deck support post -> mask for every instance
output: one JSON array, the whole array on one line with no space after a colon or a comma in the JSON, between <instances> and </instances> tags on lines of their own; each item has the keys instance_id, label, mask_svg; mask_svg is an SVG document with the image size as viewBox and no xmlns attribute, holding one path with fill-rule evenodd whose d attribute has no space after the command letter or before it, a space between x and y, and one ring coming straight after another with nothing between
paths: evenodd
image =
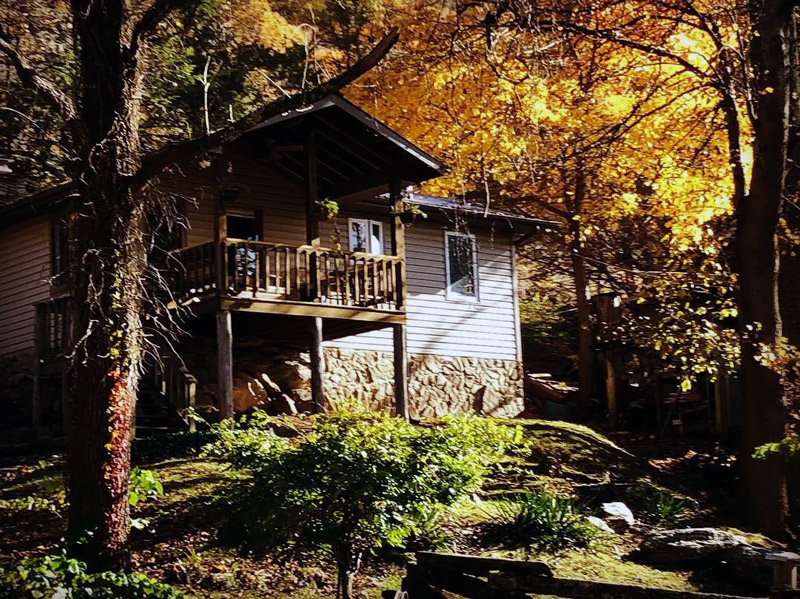
<instances>
[{"instance_id":1,"label":"deck support post","mask_svg":"<svg viewBox=\"0 0 800 599\"><path fill-rule=\"evenodd\" d=\"M45 339L45 314L41 306L37 306L36 310L34 330L34 352L32 368L33 385L32 400L32 419L31 424L35 434L36 438L39 438L41 431L42 405L41 401L42 389L42 370Z\"/></svg>"},{"instance_id":2,"label":"deck support post","mask_svg":"<svg viewBox=\"0 0 800 599\"><path fill-rule=\"evenodd\" d=\"M313 409L313 413L318 414L323 413L325 404L324 383L324 372L325 366L323 350L323 319L320 317L312 317L311 322L310 351L311 373L311 386Z\"/></svg>"},{"instance_id":3,"label":"deck support post","mask_svg":"<svg viewBox=\"0 0 800 599\"><path fill-rule=\"evenodd\" d=\"M232 339L232 325L231 312L227 310L219 310L216 314L218 365L219 404L220 420L232 418L234 414L233 405L233 372Z\"/></svg>"},{"instance_id":4,"label":"deck support post","mask_svg":"<svg viewBox=\"0 0 800 599\"><path fill-rule=\"evenodd\" d=\"M395 397L395 401L396 415L407 421L409 420L408 387L408 364L407 343L406 324L395 324L393 327L393 343L394 351L393 355L394 367Z\"/></svg>"}]
</instances>

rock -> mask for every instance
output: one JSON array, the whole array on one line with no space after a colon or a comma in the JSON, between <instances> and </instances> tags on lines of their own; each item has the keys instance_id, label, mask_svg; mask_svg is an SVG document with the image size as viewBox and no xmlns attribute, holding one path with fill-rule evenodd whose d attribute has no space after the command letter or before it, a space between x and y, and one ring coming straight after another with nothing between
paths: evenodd
<instances>
[{"instance_id":1,"label":"rock","mask_svg":"<svg viewBox=\"0 0 800 599\"><path fill-rule=\"evenodd\" d=\"M590 516L586 519L594 526L604 532L612 534L615 532L605 521L598 517L594 516Z\"/></svg>"},{"instance_id":2,"label":"rock","mask_svg":"<svg viewBox=\"0 0 800 599\"><path fill-rule=\"evenodd\" d=\"M248 375L241 373L237 373L233 380L233 395L234 411L242 413L256 407L264 407L268 402L268 395L261 382Z\"/></svg>"},{"instance_id":3,"label":"rock","mask_svg":"<svg viewBox=\"0 0 800 599\"><path fill-rule=\"evenodd\" d=\"M744 542L724 551L722 559L727 563L738 578L752 584L767 588L771 585L773 574L773 565L765 559L770 550L764 548L751 545ZM736 540L741 538L735 536Z\"/></svg>"},{"instance_id":4,"label":"rock","mask_svg":"<svg viewBox=\"0 0 800 599\"><path fill-rule=\"evenodd\" d=\"M278 414L289 415L298 415L298 410L296 404L289 396L282 394L281 396L272 402L271 407L274 412Z\"/></svg>"},{"instance_id":5,"label":"rock","mask_svg":"<svg viewBox=\"0 0 800 599\"><path fill-rule=\"evenodd\" d=\"M719 558L738 546L747 545L745 540L728 532L708 527L710 528L693 528L669 530L657 530L644 537L634 555L639 561L656 565L671 566L675 564L700 561L710 558Z\"/></svg>"},{"instance_id":6,"label":"rock","mask_svg":"<svg viewBox=\"0 0 800 599\"><path fill-rule=\"evenodd\" d=\"M634 515L628 507L623 502L611 502L602 504L601 509L603 513L603 519L609 527L618 533L624 532L634 525L635 521Z\"/></svg>"}]
</instances>

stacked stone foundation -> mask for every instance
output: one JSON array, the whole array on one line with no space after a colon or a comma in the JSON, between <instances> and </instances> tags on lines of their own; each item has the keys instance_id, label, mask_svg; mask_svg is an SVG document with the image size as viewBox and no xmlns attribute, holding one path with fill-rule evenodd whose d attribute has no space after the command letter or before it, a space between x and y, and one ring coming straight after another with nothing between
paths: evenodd
<instances>
[{"instance_id":1,"label":"stacked stone foundation","mask_svg":"<svg viewBox=\"0 0 800 599\"><path fill-rule=\"evenodd\" d=\"M409 406L412 418L429 418L469 412L500 417L513 417L524 411L522 364L515 360L500 360L484 358L439 356L431 354L409 354ZM325 387L326 397L329 401L356 400L374 409L392 411L394 404L394 378L392 353L334 348L325 348L326 374Z\"/></svg>"}]
</instances>

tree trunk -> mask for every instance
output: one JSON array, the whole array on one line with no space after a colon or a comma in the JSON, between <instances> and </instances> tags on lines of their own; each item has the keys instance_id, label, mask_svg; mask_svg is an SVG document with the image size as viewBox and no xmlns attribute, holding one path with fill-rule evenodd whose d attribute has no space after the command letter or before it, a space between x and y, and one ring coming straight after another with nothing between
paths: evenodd
<instances>
[{"instance_id":1,"label":"tree trunk","mask_svg":"<svg viewBox=\"0 0 800 599\"><path fill-rule=\"evenodd\" d=\"M782 399L783 393L778 373L757 361L758 344L773 344L781 334L778 298L778 267L777 230L785 179L788 126L788 47L787 36L790 17L789 3L778 0L763 0L753 3L752 17L757 35L753 39L750 61L756 74L755 89L759 94L754 133L754 161L749 194L744 195L737 209L736 249L739 274L739 315L743 337L740 375L742 394L742 475L744 494L753 523L760 531L776 538L785 538L788 503L784 460L776 456L759 462L752 458L753 450L762 444L782 439L785 432L785 412Z\"/></svg>"},{"instance_id":2,"label":"tree trunk","mask_svg":"<svg viewBox=\"0 0 800 599\"><path fill-rule=\"evenodd\" d=\"M591 306L589 297L588 278L582 243L581 221L573 217L568 222L570 252L573 281L576 294L577 318L578 331L577 332L579 380L578 402L580 411L584 416L587 412L593 391L593 367L594 363L593 348L593 335L591 319ZM576 170L574 194L572 199L574 208L572 212L576 217L580 215L585 193L586 184L582 166L578 165Z\"/></svg>"},{"instance_id":3,"label":"tree trunk","mask_svg":"<svg viewBox=\"0 0 800 599\"><path fill-rule=\"evenodd\" d=\"M73 208L75 215L71 259L75 269L75 310L72 321L72 338L78 341L72 359L73 432L68 462L69 512L68 537L72 554L83 558L96 570L116 570L129 568L130 512L128 494L132 418L134 414L143 341L141 318L143 280L146 264L144 239L145 201L128 190L129 175L136 172L141 163L138 125L141 71L138 61L125 57L126 37L130 35L129 15L122 0L110 0L101 4L80 0L72 0L73 18L80 68L78 113L86 132L87 146L79 179L83 186Z\"/></svg>"},{"instance_id":4,"label":"tree trunk","mask_svg":"<svg viewBox=\"0 0 800 599\"><path fill-rule=\"evenodd\" d=\"M354 578L359 566L360 558L349 544L344 542L336 545L334 551L334 555L337 565L337 599L352 599L353 595L353 584Z\"/></svg>"}]
</instances>

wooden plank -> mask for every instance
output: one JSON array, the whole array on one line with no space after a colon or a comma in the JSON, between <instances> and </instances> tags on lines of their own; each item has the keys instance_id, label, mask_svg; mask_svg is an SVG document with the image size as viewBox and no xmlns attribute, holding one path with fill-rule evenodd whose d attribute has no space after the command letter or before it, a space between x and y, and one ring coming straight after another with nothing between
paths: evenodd
<instances>
[{"instance_id":1,"label":"wooden plank","mask_svg":"<svg viewBox=\"0 0 800 599\"><path fill-rule=\"evenodd\" d=\"M324 383L324 372L323 337L323 319L320 317L315 317L311 319L310 353L311 379L311 385L313 408L314 413L323 413L325 404Z\"/></svg>"},{"instance_id":2,"label":"wooden plank","mask_svg":"<svg viewBox=\"0 0 800 599\"><path fill-rule=\"evenodd\" d=\"M222 309L217 312L216 318L218 365L219 404L220 418L225 419L232 418L234 414L233 409L233 374L232 337L232 320L230 311Z\"/></svg>"},{"instance_id":3,"label":"wooden plank","mask_svg":"<svg viewBox=\"0 0 800 599\"><path fill-rule=\"evenodd\" d=\"M490 572L488 576L489 587L493 593L510 593L550 595L566 599L585 599L589 597L593 599L752 599L739 596L657 588L626 584L589 581L577 579L554 577L523 575L511 575L501 572Z\"/></svg>"},{"instance_id":4,"label":"wooden plank","mask_svg":"<svg viewBox=\"0 0 800 599\"><path fill-rule=\"evenodd\" d=\"M408 362L406 324L395 324L393 327L393 358L395 393L395 408L397 416L407 421L409 420L408 383ZM418 558L422 554L417 554ZM423 557L423 560L429 558Z\"/></svg>"},{"instance_id":5,"label":"wooden plank","mask_svg":"<svg viewBox=\"0 0 800 599\"><path fill-rule=\"evenodd\" d=\"M412 590L408 590L410 598L445 597L437 590L442 590L472 599L501 599L496 595L491 594L487 582L459 571L435 568L427 568L420 565L408 564L407 575L404 581L404 591L407 587L416 588L418 595L412 595Z\"/></svg>"},{"instance_id":6,"label":"wooden plank","mask_svg":"<svg viewBox=\"0 0 800 599\"><path fill-rule=\"evenodd\" d=\"M254 299L250 297L227 297L220 300L220 305L223 309L235 311L244 311L260 313L287 314L302 316L316 316L327 318L348 319L372 322L383 322L387 324L405 324L407 315L401 311L391 311L368 308L358 308L289 300L280 300L265 298ZM198 309L193 304L192 311L198 314Z\"/></svg>"},{"instance_id":7,"label":"wooden plank","mask_svg":"<svg viewBox=\"0 0 800 599\"><path fill-rule=\"evenodd\" d=\"M543 562L537 561L526 561L503 558L464 555L451 553L425 552L416 552L417 563L426 569L437 568L457 571L475 575L487 576L490 572L497 571L508 574L521 574L548 577L552 577L552 572L549 566Z\"/></svg>"}]
</instances>

